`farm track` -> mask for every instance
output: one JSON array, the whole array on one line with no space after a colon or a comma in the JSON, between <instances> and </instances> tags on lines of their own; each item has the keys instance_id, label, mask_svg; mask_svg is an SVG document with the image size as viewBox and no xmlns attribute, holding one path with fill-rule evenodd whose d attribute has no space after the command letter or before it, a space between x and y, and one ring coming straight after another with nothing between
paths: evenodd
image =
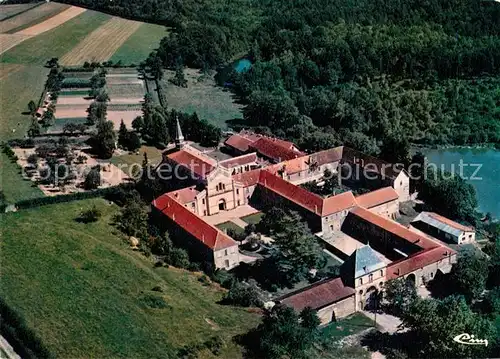
<instances>
[{"instance_id":1,"label":"farm track","mask_svg":"<svg viewBox=\"0 0 500 359\"><path fill-rule=\"evenodd\" d=\"M87 10L79 7L71 6L71 7L48 19L40 23L30 27L18 32L15 34L35 36L50 30L81 14Z\"/></svg>"},{"instance_id":2,"label":"farm track","mask_svg":"<svg viewBox=\"0 0 500 359\"><path fill-rule=\"evenodd\" d=\"M61 12L69 8L70 5L56 3L50 2L35 7L28 10L20 13L10 18L0 22L0 33L8 33L6 32L14 33L23 29L29 27L45 20L52 17Z\"/></svg>"},{"instance_id":3,"label":"farm track","mask_svg":"<svg viewBox=\"0 0 500 359\"><path fill-rule=\"evenodd\" d=\"M88 61L97 61L102 62L108 60L127 39L140 27L141 23L139 22L114 17L92 32L74 48L63 56L59 62L63 65L78 65Z\"/></svg>"}]
</instances>

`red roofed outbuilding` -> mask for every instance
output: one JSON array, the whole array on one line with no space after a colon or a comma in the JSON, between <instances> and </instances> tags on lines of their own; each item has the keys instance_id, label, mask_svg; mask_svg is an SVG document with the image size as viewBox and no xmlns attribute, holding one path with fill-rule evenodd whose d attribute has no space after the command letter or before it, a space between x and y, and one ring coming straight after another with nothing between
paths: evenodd
<instances>
[{"instance_id":1,"label":"red roofed outbuilding","mask_svg":"<svg viewBox=\"0 0 500 359\"><path fill-rule=\"evenodd\" d=\"M192 256L212 264L217 268L231 269L239 264L239 260L238 243L230 237L205 221L176 200L174 193L167 193L157 198L152 202L153 212L156 218L158 226L164 229L168 230L176 244L185 248L189 251Z\"/></svg>"}]
</instances>

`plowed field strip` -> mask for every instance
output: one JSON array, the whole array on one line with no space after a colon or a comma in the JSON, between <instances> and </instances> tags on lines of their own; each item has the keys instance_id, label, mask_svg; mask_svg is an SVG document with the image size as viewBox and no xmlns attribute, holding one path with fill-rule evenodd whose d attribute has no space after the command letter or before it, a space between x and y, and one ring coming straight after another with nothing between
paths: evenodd
<instances>
[{"instance_id":1,"label":"plowed field strip","mask_svg":"<svg viewBox=\"0 0 500 359\"><path fill-rule=\"evenodd\" d=\"M77 16L86 11L86 9L78 7L72 6L71 7L52 17L40 23L25 29L16 33L16 34L25 35L35 36L52 29Z\"/></svg>"},{"instance_id":2,"label":"plowed field strip","mask_svg":"<svg viewBox=\"0 0 500 359\"><path fill-rule=\"evenodd\" d=\"M32 37L27 35L11 34L0 34L0 54L15 46L26 39Z\"/></svg>"},{"instance_id":3,"label":"plowed field strip","mask_svg":"<svg viewBox=\"0 0 500 359\"><path fill-rule=\"evenodd\" d=\"M35 7L27 11L21 13L4 21L0 22L0 33L12 32L16 32L25 28L29 27L45 20L53 16L70 7L69 5L50 2Z\"/></svg>"},{"instance_id":4,"label":"plowed field strip","mask_svg":"<svg viewBox=\"0 0 500 359\"><path fill-rule=\"evenodd\" d=\"M27 4L23 4L5 5L1 5L0 8L0 21L3 21L13 17L29 10L34 7L42 5L42 3L31 3Z\"/></svg>"},{"instance_id":5,"label":"plowed field strip","mask_svg":"<svg viewBox=\"0 0 500 359\"><path fill-rule=\"evenodd\" d=\"M78 65L88 61L96 61L100 62L108 60L125 41L140 27L141 23L139 22L114 17L98 28L91 33L72 50L64 55L59 62L64 65Z\"/></svg>"}]
</instances>

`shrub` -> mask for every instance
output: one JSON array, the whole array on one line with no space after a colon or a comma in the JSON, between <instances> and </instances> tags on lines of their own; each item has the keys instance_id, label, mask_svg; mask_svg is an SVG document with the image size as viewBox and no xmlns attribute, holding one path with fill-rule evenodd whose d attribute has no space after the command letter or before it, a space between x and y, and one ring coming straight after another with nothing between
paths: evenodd
<instances>
[{"instance_id":1,"label":"shrub","mask_svg":"<svg viewBox=\"0 0 500 359\"><path fill-rule=\"evenodd\" d=\"M183 249L179 248L173 248L171 252L169 258L170 264L176 267L181 268L186 268L190 265L189 256L187 252Z\"/></svg>"},{"instance_id":2,"label":"shrub","mask_svg":"<svg viewBox=\"0 0 500 359\"><path fill-rule=\"evenodd\" d=\"M208 277L206 275L202 275L202 276L198 278L198 280L203 286L207 286L210 285L210 281Z\"/></svg>"},{"instance_id":3,"label":"shrub","mask_svg":"<svg viewBox=\"0 0 500 359\"><path fill-rule=\"evenodd\" d=\"M226 304L232 304L246 307L255 306L261 306L262 304L257 286L253 281L247 284L235 280L228 293L227 292L223 300Z\"/></svg>"},{"instance_id":4,"label":"shrub","mask_svg":"<svg viewBox=\"0 0 500 359\"><path fill-rule=\"evenodd\" d=\"M100 186L101 182L100 167L101 166L97 165L90 170L86 177L84 182L83 187L87 190L97 189Z\"/></svg>"},{"instance_id":5,"label":"shrub","mask_svg":"<svg viewBox=\"0 0 500 359\"><path fill-rule=\"evenodd\" d=\"M98 219L102 216L102 212L94 205L93 207L81 213L79 220L84 223L89 223L98 221Z\"/></svg>"},{"instance_id":6,"label":"shrub","mask_svg":"<svg viewBox=\"0 0 500 359\"><path fill-rule=\"evenodd\" d=\"M152 294L145 294L141 299L142 304L150 308L157 309L161 309L168 308L169 306L163 297L154 295Z\"/></svg>"},{"instance_id":7,"label":"shrub","mask_svg":"<svg viewBox=\"0 0 500 359\"><path fill-rule=\"evenodd\" d=\"M224 346L224 341L218 336L214 336L209 339L204 343L205 347L211 351L214 355L220 355L221 351Z\"/></svg>"},{"instance_id":8,"label":"shrub","mask_svg":"<svg viewBox=\"0 0 500 359\"><path fill-rule=\"evenodd\" d=\"M221 270L217 270L212 276L211 279L216 282L220 284L223 287L227 289L231 288L235 279L233 275L225 270L223 269L219 269Z\"/></svg>"}]
</instances>

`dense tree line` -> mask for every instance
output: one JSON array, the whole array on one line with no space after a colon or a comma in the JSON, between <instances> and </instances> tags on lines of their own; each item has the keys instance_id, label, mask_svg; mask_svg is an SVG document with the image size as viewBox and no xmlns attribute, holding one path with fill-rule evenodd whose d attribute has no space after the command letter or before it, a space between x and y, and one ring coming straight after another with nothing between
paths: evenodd
<instances>
[{"instance_id":1,"label":"dense tree line","mask_svg":"<svg viewBox=\"0 0 500 359\"><path fill-rule=\"evenodd\" d=\"M246 53L253 62L252 70L232 76L233 87L246 105L244 113L247 126L263 126L276 135L293 139L306 149L315 151L341 142L378 156L388 138L396 136L427 145L465 145L483 143L500 144L499 82L500 46L500 6L494 2L471 0L431 0L424 2L413 0L400 0L395 2L362 0L357 2L320 0L313 2L303 0L283 1L261 0L254 1L190 0L179 2L171 0L120 0L111 2L92 0L66 0L72 3L124 16L165 24L174 28L151 55L148 65L158 73L162 65L173 69L188 66L205 70L219 67Z\"/></svg>"}]
</instances>

